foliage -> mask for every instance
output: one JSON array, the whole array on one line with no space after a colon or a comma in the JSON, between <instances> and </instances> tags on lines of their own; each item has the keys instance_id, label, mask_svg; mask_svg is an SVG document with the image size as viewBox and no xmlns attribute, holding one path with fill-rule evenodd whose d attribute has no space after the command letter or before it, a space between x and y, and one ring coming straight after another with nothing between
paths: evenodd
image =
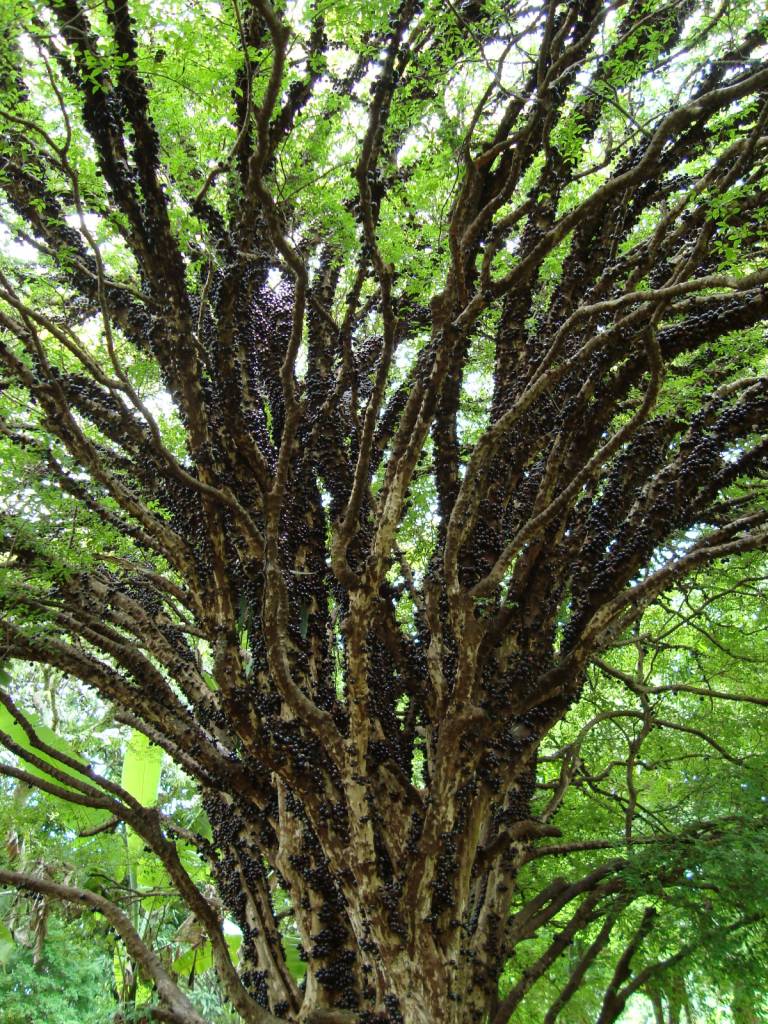
<instances>
[{"instance_id":1,"label":"foliage","mask_svg":"<svg viewBox=\"0 0 768 1024\"><path fill-rule=\"evenodd\" d=\"M3 1024L102 1024L109 1019L114 1005L109 986L109 961L99 943L82 928L66 927L56 922L49 930L43 963L35 967L31 950L17 944L0 973L0 1002Z\"/></svg>"},{"instance_id":2,"label":"foliage","mask_svg":"<svg viewBox=\"0 0 768 1024\"><path fill-rule=\"evenodd\" d=\"M121 1014L187 1024L240 1019L248 1024L484 1024L618 1021L641 998L662 1024L725 1002L742 1018L745 985L765 999L766 901L752 883L765 872L767 768L764 738L768 473L768 267L768 16L756 0L544 0L540 3L418 0L204 0L7 0L0 9L0 576L0 767L3 886L28 894L2 911L6 929L34 934L33 968L43 962L48 926L79 941L60 904L95 913ZM23 980L29 965L1 931L0 954Z\"/></svg>"}]
</instances>

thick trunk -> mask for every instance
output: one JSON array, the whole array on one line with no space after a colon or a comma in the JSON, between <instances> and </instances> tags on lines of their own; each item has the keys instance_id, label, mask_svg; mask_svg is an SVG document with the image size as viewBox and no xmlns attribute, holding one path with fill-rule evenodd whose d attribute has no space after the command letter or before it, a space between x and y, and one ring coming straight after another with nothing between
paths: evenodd
<instances>
[{"instance_id":1,"label":"thick trunk","mask_svg":"<svg viewBox=\"0 0 768 1024\"><path fill-rule=\"evenodd\" d=\"M365 887L357 887L344 870L327 861L297 803L287 812L288 795L280 801L281 821L274 845L257 846L258 829L230 809L217 838L225 853L218 859L217 880L225 903L245 933L239 970L250 993L276 1015L305 1024L330 1024L334 1021L367 1024L476 1024L489 1020L498 1001L497 980L510 948L505 925L522 843L510 825L510 840L485 861L476 857L478 845L493 852L488 840L495 833L487 823L477 833L472 856L476 862L447 911L439 869L426 904L432 911L409 918L394 901L404 888L404 878L395 886L392 878L372 865ZM292 979L285 960L275 910L275 884L285 891L307 961L306 975L299 986ZM382 894L392 902L392 914L371 913L370 899L381 900Z\"/></svg>"},{"instance_id":2,"label":"thick trunk","mask_svg":"<svg viewBox=\"0 0 768 1024\"><path fill-rule=\"evenodd\" d=\"M343 964L344 987L340 988L328 966L328 957L318 962L310 955L305 986L305 997L299 1021L314 1021L321 1011L332 1007L357 1012L362 1022L382 1024L465 1024L482 1020L495 992L495 985L490 993L477 986L473 989L464 989L469 973L467 960L450 960L433 941L415 939L410 952L406 945L391 944L388 950L373 955L370 940L364 939L353 948L342 942L335 952L337 961ZM359 917L361 912L352 911L350 916Z\"/></svg>"}]
</instances>

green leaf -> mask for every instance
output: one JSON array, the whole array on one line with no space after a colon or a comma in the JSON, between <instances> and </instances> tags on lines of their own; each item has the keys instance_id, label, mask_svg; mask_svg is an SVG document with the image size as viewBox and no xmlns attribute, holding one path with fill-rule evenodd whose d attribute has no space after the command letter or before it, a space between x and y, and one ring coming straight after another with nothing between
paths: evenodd
<instances>
[{"instance_id":1,"label":"green leaf","mask_svg":"<svg viewBox=\"0 0 768 1024\"><path fill-rule=\"evenodd\" d=\"M87 779L88 766L74 747L43 723L37 714L24 712L24 716L40 741L49 747L82 765L81 771L62 765L55 757L44 752L33 743L22 726L4 705L0 705L0 733L8 737L21 752L18 756L24 759L26 754L54 768L58 768L70 775L81 774ZM63 819L79 829L92 827L106 819L108 813L102 810L68 802L63 798L50 796L51 805L59 810ZM35 777L52 783L63 789L76 793L75 789L31 762L24 760L24 770ZM12 681L6 670L0 668L0 684L7 686Z\"/></svg>"},{"instance_id":2,"label":"green leaf","mask_svg":"<svg viewBox=\"0 0 768 1024\"><path fill-rule=\"evenodd\" d=\"M0 966L6 965L16 945L12 934L9 928L0 921Z\"/></svg>"},{"instance_id":3,"label":"green leaf","mask_svg":"<svg viewBox=\"0 0 768 1024\"><path fill-rule=\"evenodd\" d=\"M307 966L305 961L300 958L300 943L298 935L283 935L282 940L286 963L293 977L298 981L302 979L306 973Z\"/></svg>"},{"instance_id":4,"label":"green leaf","mask_svg":"<svg viewBox=\"0 0 768 1024\"><path fill-rule=\"evenodd\" d=\"M137 731L133 731L127 745L123 761L121 780L122 787L139 802L145 806L153 806L157 800L163 757L163 749L151 744L145 735Z\"/></svg>"},{"instance_id":5,"label":"green leaf","mask_svg":"<svg viewBox=\"0 0 768 1024\"><path fill-rule=\"evenodd\" d=\"M162 748L152 745L145 735L134 730L129 739L124 755L121 778L121 786L143 806L154 806L157 800L164 753ZM144 843L141 837L130 830L127 840L129 871L135 885L140 888L151 888L164 885L167 881L165 873L153 856L144 854Z\"/></svg>"},{"instance_id":6,"label":"green leaf","mask_svg":"<svg viewBox=\"0 0 768 1024\"><path fill-rule=\"evenodd\" d=\"M56 758L40 750L30 739L24 729L5 706L0 706L0 732L8 736L13 743L22 750L22 757L27 753L51 766L70 773L72 769L62 766ZM37 714L25 712L25 716L37 736L43 743L64 755L82 763L82 775L86 774L88 767L71 744L61 738L42 722ZM25 769L35 776L68 788L54 776L28 762ZM0 684L7 686L11 683L11 678L5 670L0 670Z\"/></svg>"},{"instance_id":7,"label":"green leaf","mask_svg":"<svg viewBox=\"0 0 768 1024\"><path fill-rule=\"evenodd\" d=\"M210 969L213 965L213 956L211 943L207 941L200 945L190 948L173 961L172 968L175 973L182 976L189 976L193 970L196 975ZM242 941L242 935L227 935L225 938L230 952L230 956L235 960Z\"/></svg>"}]
</instances>

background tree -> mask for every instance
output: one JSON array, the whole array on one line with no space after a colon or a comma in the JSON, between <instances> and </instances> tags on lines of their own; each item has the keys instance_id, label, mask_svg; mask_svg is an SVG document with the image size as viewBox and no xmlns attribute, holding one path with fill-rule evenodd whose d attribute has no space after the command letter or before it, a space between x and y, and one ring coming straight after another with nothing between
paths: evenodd
<instances>
[{"instance_id":1,"label":"background tree","mask_svg":"<svg viewBox=\"0 0 768 1024\"><path fill-rule=\"evenodd\" d=\"M140 838L101 811L79 806L10 776L1 780L0 835L5 837L4 863L14 871L83 888L121 905L144 944L153 946L168 970L183 979L192 1000L210 1024L230 1024L237 1019L226 1010L212 971L210 942ZM151 1019L146 1007L153 1002L153 987L138 961L129 956L109 922L39 893L25 894L9 888L0 894L0 991L4 1023L55 1024L58 1020L100 1024L114 1018L115 1024ZM33 665L12 679L3 673L3 688L36 709L26 714L38 738L49 740L59 754L86 755L92 763L103 765L137 800L163 810L172 808L176 827L191 826L211 834L189 779L140 734L116 727L111 710L92 695L66 687L56 671L42 673ZM179 849L185 864L198 886L216 902L208 869L183 841ZM30 752L31 744L5 707L0 712L0 729ZM225 939L235 956L241 939L229 921ZM301 966L289 933L285 939L290 967Z\"/></svg>"},{"instance_id":2,"label":"background tree","mask_svg":"<svg viewBox=\"0 0 768 1024\"><path fill-rule=\"evenodd\" d=\"M533 894L548 892L557 896L552 909L539 907L530 934L519 947L504 979L515 1020L588 1021L619 1019L633 994L641 993L651 1001L656 1022L740 1020L764 1013L765 907L753 881L763 869L767 777L762 739L765 700L762 678L765 655L765 581L758 561L751 559L740 567L712 568L647 609L633 635L590 669L582 701L542 744L535 805L538 820L550 821L555 813L563 838L534 847L525 856L513 905L513 921ZM569 919L583 910L572 891L567 906L556 904L574 878L604 889L591 911L592 921L568 937ZM621 881L617 888L610 861L619 852Z\"/></svg>"},{"instance_id":3,"label":"background tree","mask_svg":"<svg viewBox=\"0 0 768 1024\"><path fill-rule=\"evenodd\" d=\"M48 666L94 690L121 722L163 749L196 784L213 831L209 840L137 799L106 765L88 764L47 740L7 693L2 702L18 731L4 732L9 776L127 825L154 854L206 934L225 994L242 1020L504 1022L578 934L599 927L566 985L576 991L601 948L615 951L598 1018L607 1024L642 985L666 1006L657 983L703 940L668 954L657 905L697 867L681 856L642 861L635 848L655 848L658 811L637 782L640 760L666 733L730 753L685 711L699 694L661 672L693 669L660 659L648 670L643 617L668 592L670 629L703 613L711 601L682 585L693 573L766 548L766 174L766 14L756 2L345 3L151 3L7 2L2 11L0 181L7 246L0 270L3 561L2 626L5 657ZM596 795L615 766L583 768L582 749L600 725L623 734L621 807L626 854L598 862L583 874L520 887L540 839L563 838L562 858L574 848L551 820L571 782ZM3 868L0 880L100 911L157 992L156 1018L198 1024L203 1018L118 902L86 888ZM197 847L244 939L234 968L216 904L186 866L181 841ZM301 989L285 963L275 894L284 891L308 960ZM760 923L760 907L751 914L718 918L700 935L727 943ZM560 930L523 973L512 959L547 926ZM556 738L568 711L585 729L563 749ZM678 821L680 840L707 838L706 825Z\"/></svg>"}]
</instances>

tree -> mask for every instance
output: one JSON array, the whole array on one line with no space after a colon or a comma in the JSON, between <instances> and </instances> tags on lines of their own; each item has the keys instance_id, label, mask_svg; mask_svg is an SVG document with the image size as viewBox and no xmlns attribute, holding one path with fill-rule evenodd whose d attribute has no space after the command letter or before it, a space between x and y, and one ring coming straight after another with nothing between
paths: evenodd
<instances>
[{"instance_id":1,"label":"tree","mask_svg":"<svg viewBox=\"0 0 768 1024\"><path fill-rule=\"evenodd\" d=\"M709 569L704 580L688 579L671 601L664 599L647 610L636 632L610 655L590 669L581 703L542 743L534 807L538 821L556 818L565 840L535 846L524 856L512 908L515 917L532 895L548 892L558 898L569 880L593 879L610 890L617 880L597 851L621 855L621 881L613 897L604 896L591 924L568 934L573 908L546 907L504 978L516 1021L611 1021L633 995L642 991L660 1024L728 1019L720 1012L730 1003L734 1022L748 1009L759 1016L764 1002L765 908L753 882L764 871L766 779L764 746L758 734L763 725L764 690L756 679L764 663L765 621L764 583L760 574L746 577L729 569Z\"/></svg>"},{"instance_id":2,"label":"tree","mask_svg":"<svg viewBox=\"0 0 768 1024\"><path fill-rule=\"evenodd\" d=\"M5 971L0 974L0 995L3 1001L3 1015L8 1024L35 1024L39 1022L60 1021L64 1024L99 1024L109 1018L110 1000L108 984L104 984L105 970L109 971L109 961L94 952L92 943L73 942L72 930L63 938L54 927L54 935L49 935L48 950L55 949L57 953L43 969L34 968L32 955L20 945L15 948Z\"/></svg>"},{"instance_id":3,"label":"tree","mask_svg":"<svg viewBox=\"0 0 768 1024\"><path fill-rule=\"evenodd\" d=\"M136 799L109 770L57 747L8 692L5 774L127 825L154 854L209 938L223 990L243 1021L503 1022L578 935L591 941L566 982L576 992L601 948L617 953L599 1013L607 1024L643 984L664 1011L660 982L695 947L684 943L645 975L633 967L652 941L663 891L686 882L686 858L641 859L654 833L635 780L642 745L676 729L656 706L678 694L678 735L722 752L714 710L686 725L686 709L700 693L646 672L643 616L682 613L695 579L707 609L707 567L757 557L768 546L765 226L768 70L764 5L748 0L477 2L152 3L8 0L2 9L0 178L6 249L0 269L3 494L2 633L6 658L48 666L99 695L121 722L159 746L195 783L212 828L210 840ZM517 885L524 864L574 853L551 820L581 767L578 745L563 752L554 738L587 709L594 690L625 706L624 850L573 878L552 877L533 892ZM90 889L6 868L0 880L103 913L157 991L156 1019L200 1024L201 1014L116 901ZM196 846L244 938L235 968L215 904L185 866L181 842ZM286 892L308 962L301 989L285 965L276 892ZM758 911L704 924L729 955L761 918ZM678 843L726 837L725 826L678 820ZM530 969L514 974L526 941L559 929ZM549 810L534 794L559 771ZM752 688L741 695L749 707L766 703Z\"/></svg>"}]
</instances>

